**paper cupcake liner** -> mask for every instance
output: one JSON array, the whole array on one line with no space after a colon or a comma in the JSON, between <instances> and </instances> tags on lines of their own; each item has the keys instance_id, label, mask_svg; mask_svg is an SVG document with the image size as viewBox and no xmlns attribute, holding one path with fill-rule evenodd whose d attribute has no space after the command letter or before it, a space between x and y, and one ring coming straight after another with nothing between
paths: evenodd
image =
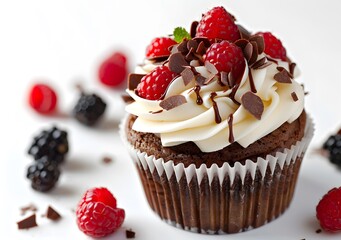
<instances>
[{"instance_id":1,"label":"paper cupcake liner","mask_svg":"<svg viewBox=\"0 0 341 240\"><path fill-rule=\"evenodd\" d=\"M186 167L182 163L175 165L173 161L165 161L161 158L157 159L153 156L134 148L127 140L125 130L127 116L123 121L120 128L120 133L122 138L129 150L130 155L135 162L149 205L163 220L172 225L189 231L212 234L234 233L244 231L261 226L282 214L290 204L293 196L300 167L304 154L313 136L314 127L308 115L304 137L289 149L278 152L274 156L268 155L264 158L258 158L256 162L247 159L243 165L237 161L232 168L227 162L220 167L214 164L208 168L204 163L198 168L193 164Z\"/></svg>"}]
</instances>

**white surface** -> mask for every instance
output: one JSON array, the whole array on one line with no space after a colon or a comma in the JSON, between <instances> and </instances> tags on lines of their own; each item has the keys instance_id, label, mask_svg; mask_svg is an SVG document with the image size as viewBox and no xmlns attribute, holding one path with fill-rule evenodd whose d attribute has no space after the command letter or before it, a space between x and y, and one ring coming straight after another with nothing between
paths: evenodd
<instances>
[{"instance_id":1,"label":"white surface","mask_svg":"<svg viewBox=\"0 0 341 240\"><path fill-rule=\"evenodd\" d=\"M2 83L1 100L1 151L0 186L2 190L0 203L0 236L9 239L89 239L78 230L72 212L84 191L90 187L107 186L117 197L119 206L124 208L127 215L124 226L137 232L137 239L149 240L158 239L243 239L340 239L341 235L314 233L319 227L315 217L315 206L324 193L333 187L341 185L341 173L320 156L308 155L303 164L294 199L288 211L277 220L258 229L243 233L226 236L208 236L191 233L176 229L160 221L149 208L143 194L134 168L118 136L117 125L124 112L118 93L102 86L96 81L96 72L100 60L114 49L125 49L129 55L132 66L143 59L145 47L153 37L168 34L177 26L189 27L192 20L200 18L201 13L217 5L223 5L235 15L241 24L252 30L271 30L281 38L290 56L298 65L302 73L301 81L310 93L307 97L306 108L313 117L317 126L313 147L321 143L329 133L336 130L341 124L341 112L339 108L341 84L341 75L339 69L339 56L341 52L339 25L341 21L341 1L275 1L271 0L207 1L154 0L150 1L63 1L34 1L1 1L0 2L0 78ZM33 136L45 127L49 127L53 122L69 131L71 150L57 187L49 194L34 193L25 177L26 167L31 161L26 152ZM32 112L27 106L27 89L37 79L45 79L59 91L61 112L69 112L77 96L74 84L81 79L85 88L101 93L110 106L102 124L94 129L83 127L69 117L42 117ZM32 202L39 206L38 221L39 227L28 231L17 231L15 222L21 219L18 208ZM49 203L64 216L60 222L54 224L41 216ZM114 164L105 166L99 162L105 154L114 157ZM106 239L124 239L123 231Z\"/></svg>"}]
</instances>

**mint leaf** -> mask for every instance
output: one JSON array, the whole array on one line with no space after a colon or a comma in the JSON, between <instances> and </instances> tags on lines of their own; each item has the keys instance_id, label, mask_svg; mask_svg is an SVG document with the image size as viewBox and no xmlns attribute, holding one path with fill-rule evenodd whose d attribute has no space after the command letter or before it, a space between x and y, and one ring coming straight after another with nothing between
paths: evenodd
<instances>
[{"instance_id":1,"label":"mint leaf","mask_svg":"<svg viewBox=\"0 0 341 240\"><path fill-rule=\"evenodd\" d=\"M182 42L185 39L190 40L191 38L190 34L187 32L185 28L181 27L176 27L178 28L175 28L173 32L174 38L174 40L178 43Z\"/></svg>"}]
</instances>

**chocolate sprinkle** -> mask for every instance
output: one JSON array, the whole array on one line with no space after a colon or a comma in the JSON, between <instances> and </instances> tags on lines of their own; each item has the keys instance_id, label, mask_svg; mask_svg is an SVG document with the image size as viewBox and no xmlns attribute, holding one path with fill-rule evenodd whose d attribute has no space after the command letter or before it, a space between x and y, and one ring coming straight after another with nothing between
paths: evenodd
<instances>
[{"instance_id":1,"label":"chocolate sprinkle","mask_svg":"<svg viewBox=\"0 0 341 240\"><path fill-rule=\"evenodd\" d=\"M292 92L291 95L292 98L295 102L298 101L298 97L296 93L294 92Z\"/></svg>"},{"instance_id":2,"label":"chocolate sprinkle","mask_svg":"<svg viewBox=\"0 0 341 240\"><path fill-rule=\"evenodd\" d=\"M135 238L135 232L129 229L127 229L126 232L126 238L129 239Z\"/></svg>"},{"instance_id":3,"label":"chocolate sprinkle","mask_svg":"<svg viewBox=\"0 0 341 240\"><path fill-rule=\"evenodd\" d=\"M264 106L262 101L260 97L250 91L248 91L243 95L241 99L242 105L246 110L256 118L259 120L261 119L262 114L264 110Z\"/></svg>"},{"instance_id":4,"label":"chocolate sprinkle","mask_svg":"<svg viewBox=\"0 0 341 240\"><path fill-rule=\"evenodd\" d=\"M214 65L208 61L206 61L205 64L206 69L213 74L218 74L218 71Z\"/></svg>"},{"instance_id":5,"label":"chocolate sprinkle","mask_svg":"<svg viewBox=\"0 0 341 240\"><path fill-rule=\"evenodd\" d=\"M187 101L185 97L181 95L176 95L165 99L160 102L159 106L168 111L181 105L187 103Z\"/></svg>"},{"instance_id":6,"label":"chocolate sprinkle","mask_svg":"<svg viewBox=\"0 0 341 240\"><path fill-rule=\"evenodd\" d=\"M138 85L141 81L141 79L146 75L144 74L139 74L131 73L133 74L129 74L128 79L128 88L129 90L133 90L136 89Z\"/></svg>"},{"instance_id":7,"label":"chocolate sprinkle","mask_svg":"<svg viewBox=\"0 0 341 240\"><path fill-rule=\"evenodd\" d=\"M274 75L274 79L278 82L281 83L292 83L290 76L290 74L286 69L282 68L279 72ZM278 67L277 69L279 69Z\"/></svg>"},{"instance_id":8,"label":"chocolate sprinkle","mask_svg":"<svg viewBox=\"0 0 341 240\"><path fill-rule=\"evenodd\" d=\"M193 39L195 37L197 29L197 27L199 23L198 21L193 21L191 25L190 31L190 35Z\"/></svg>"},{"instance_id":9,"label":"chocolate sprinkle","mask_svg":"<svg viewBox=\"0 0 341 240\"><path fill-rule=\"evenodd\" d=\"M181 73L181 75L183 79L184 85L187 86L191 81L195 79L195 78L194 74L190 68L185 68Z\"/></svg>"},{"instance_id":10,"label":"chocolate sprinkle","mask_svg":"<svg viewBox=\"0 0 341 240\"><path fill-rule=\"evenodd\" d=\"M228 119L227 122L228 120L229 133L229 137L228 141L231 143L235 142L234 141L233 128L233 114L230 114Z\"/></svg>"},{"instance_id":11,"label":"chocolate sprinkle","mask_svg":"<svg viewBox=\"0 0 341 240\"><path fill-rule=\"evenodd\" d=\"M126 104L136 101L129 95L123 94L125 95L121 95L122 100L126 103L128 103Z\"/></svg>"},{"instance_id":12,"label":"chocolate sprinkle","mask_svg":"<svg viewBox=\"0 0 341 240\"><path fill-rule=\"evenodd\" d=\"M34 214L30 216L18 222L17 221L18 229L27 229L32 228L38 226L36 222L36 214Z\"/></svg>"},{"instance_id":13,"label":"chocolate sprinkle","mask_svg":"<svg viewBox=\"0 0 341 240\"><path fill-rule=\"evenodd\" d=\"M50 206L49 205L47 211L46 216L47 218L52 220L55 221L60 219L61 217L61 215L54 209Z\"/></svg>"},{"instance_id":14,"label":"chocolate sprinkle","mask_svg":"<svg viewBox=\"0 0 341 240\"><path fill-rule=\"evenodd\" d=\"M188 62L186 61L184 56L179 52L171 55L169 59L169 70L175 73L179 73L179 74L184 70L185 66L189 66Z\"/></svg>"}]
</instances>

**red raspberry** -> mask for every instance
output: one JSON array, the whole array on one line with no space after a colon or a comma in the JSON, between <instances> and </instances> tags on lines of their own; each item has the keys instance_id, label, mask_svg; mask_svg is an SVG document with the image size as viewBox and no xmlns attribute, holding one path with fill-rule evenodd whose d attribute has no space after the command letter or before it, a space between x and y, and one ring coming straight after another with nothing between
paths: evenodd
<instances>
[{"instance_id":1,"label":"red raspberry","mask_svg":"<svg viewBox=\"0 0 341 240\"><path fill-rule=\"evenodd\" d=\"M170 52L169 47L176 44L176 43L173 39L166 37L160 37L162 38L157 38L153 39L151 43L148 46L146 50L146 57L149 58L164 56L169 56L170 54Z\"/></svg>"},{"instance_id":2,"label":"red raspberry","mask_svg":"<svg viewBox=\"0 0 341 240\"><path fill-rule=\"evenodd\" d=\"M170 83L177 75L176 73L171 72L167 66L160 66L156 68L151 72L142 78L141 81L137 87L138 95L143 98L151 100L157 100L161 99Z\"/></svg>"},{"instance_id":3,"label":"red raspberry","mask_svg":"<svg viewBox=\"0 0 341 240\"><path fill-rule=\"evenodd\" d=\"M198 25L197 30L196 37L206 37L210 39L214 39L216 38L233 42L240 39L240 34L237 26L234 22L234 18L226 11L224 7L215 7L204 14Z\"/></svg>"},{"instance_id":4,"label":"red raspberry","mask_svg":"<svg viewBox=\"0 0 341 240\"><path fill-rule=\"evenodd\" d=\"M77 224L80 230L86 234L92 237L103 237L108 235L112 233L119 228L122 224L124 220L125 216L125 211L122 209L116 207L116 200L109 190L105 188L94 188L88 190L84 195L77 207L76 213L77 217Z\"/></svg>"},{"instance_id":5,"label":"red raspberry","mask_svg":"<svg viewBox=\"0 0 341 240\"><path fill-rule=\"evenodd\" d=\"M212 44L208 49L205 56L204 60L209 62L213 64L219 72L223 71L228 73L232 71L232 74L235 79L237 79L241 77L244 71L245 67L245 63L244 56L241 49L233 43L226 41L221 42Z\"/></svg>"},{"instance_id":6,"label":"red raspberry","mask_svg":"<svg viewBox=\"0 0 341 240\"><path fill-rule=\"evenodd\" d=\"M31 107L39 113L45 114L49 114L53 112L56 108L57 102L57 96L55 91L49 86L45 84L35 84L31 89L29 95L29 103Z\"/></svg>"},{"instance_id":7,"label":"red raspberry","mask_svg":"<svg viewBox=\"0 0 341 240\"><path fill-rule=\"evenodd\" d=\"M115 53L114 53L108 58L103 61L99 68L98 75L100 81L105 85L110 87L114 87L120 85L126 79L127 71L127 59L126 57L123 53L117 52Z\"/></svg>"},{"instance_id":8,"label":"red raspberry","mask_svg":"<svg viewBox=\"0 0 341 240\"><path fill-rule=\"evenodd\" d=\"M327 231L333 232L340 231L341 229L341 187L337 188L334 188L330 190L327 194L323 196L316 208L316 216L319 221L322 228Z\"/></svg>"},{"instance_id":9,"label":"red raspberry","mask_svg":"<svg viewBox=\"0 0 341 240\"><path fill-rule=\"evenodd\" d=\"M257 35L263 36L264 40L265 48L264 52L270 56L274 58L280 59L284 61L287 61L286 50L283 46L281 41L269 32L259 32L261 33L257 33Z\"/></svg>"}]
</instances>

